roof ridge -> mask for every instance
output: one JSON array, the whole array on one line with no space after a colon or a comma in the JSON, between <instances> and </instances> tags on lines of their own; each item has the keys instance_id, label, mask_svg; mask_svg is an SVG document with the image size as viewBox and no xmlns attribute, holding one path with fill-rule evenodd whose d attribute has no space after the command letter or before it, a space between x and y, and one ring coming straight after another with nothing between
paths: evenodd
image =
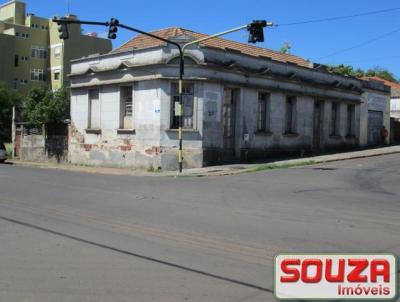
<instances>
[{"instance_id":1,"label":"roof ridge","mask_svg":"<svg viewBox=\"0 0 400 302\"><path fill-rule=\"evenodd\" d=\"M215 37L215 38L205 41L199 44L211 47L214 47L222 49L242 49L244 54L248 54L252 56L259 57L265 56L278 61L285 62L290 62L304 66L308 66L310 62L306 59L297 55L289 54L285 54L275 50L267 48L249 44L220 37ZM175 36L184 35L192 36L194 38L198 38L210 36L209 34L202 33L192 30L177 26L169 27L150 31L149 33L162 36L164 38L168 39ZM141 48L142 44L146 49L145 45L156 44L148 41L142 33L134 37L114 50L112 52L118 52L126 48Z\"/></svg>"},{"instance_id":2,"label":"roof ridge","mask_svg":"<svg viewBox=\"0 0 400 302\"><path fill-rule=\"evenodd\" d=\"M275 50L268 48L261 47L242 42L231 40L221 37L212 38L216 40L218 39L232 43L236 43L244 46L256 49L260 49L270 51L276 54L283 55L283 56L296 57L301 59L307 61L306 59L296 55L289 54L285 54ZM202 35L211 36L211 34L207 34L198 32L192 30L181 28L182 29L185 31L188 31L193 33Z\"/></svg>"}]
</instances>

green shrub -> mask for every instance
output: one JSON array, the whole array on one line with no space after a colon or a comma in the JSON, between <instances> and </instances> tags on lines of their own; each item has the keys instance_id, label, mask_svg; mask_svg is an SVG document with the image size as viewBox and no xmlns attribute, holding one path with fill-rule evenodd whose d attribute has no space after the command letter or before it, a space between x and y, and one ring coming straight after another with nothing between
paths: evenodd
<instances>
[{"instance_id":1,"label":"green shrub","mask_svg":"<svg viewBox=\"0 0 400 302\"><path fill-rule=\"evenodd\" d=\"M7 153L7 157L8 159L12 159L13 149L13 145L10 143L6 143L5 145Z\"/></svg>"}]
</instances>

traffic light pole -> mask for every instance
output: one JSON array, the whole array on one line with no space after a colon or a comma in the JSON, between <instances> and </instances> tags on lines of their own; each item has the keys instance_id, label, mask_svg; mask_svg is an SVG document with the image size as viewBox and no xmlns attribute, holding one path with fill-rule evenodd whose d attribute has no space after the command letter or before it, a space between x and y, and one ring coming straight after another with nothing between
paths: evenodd
<instances>
[{"instance_id":1,"label":"traffic light pole","mask_svg":"<svg viewBox=\"0 0 400 302\"><path fill-rule=\"evenodd\" d=\"M178 163L179 173L182 173L183 169L183 86L184 64L184 51L180 44L146 32L122 24L117 25L122 28L154 38L175 46L178 48L179 52L180 61L179 72L179 84L178 82L179 90L179 96L178 121L179 125L178 132L179 148L178 153Z\"/></svg>"},{"instance_id":2,"label":"traffic light pole","mask_svg":"<svg viewBox=\"0 0 400 302\"><path fill-rule=\"evenodd\" d=\"M168 44L173 45L179 50L180 63L179 72L179 112L178 110L179 118L179 133L178 137L179 141L178 162L179 168L179 172L182 173L183 169L183 86L184 64L184 57L182 48L180 44L175 42L152 34L120 23L119 22L115 24L118 27L144 35L164 42ZM112 22L95 22L89 21L71 20L63 18L53 18L53 22L60 24L78 24L91 25L110 26Z\"/></svg>"},{"instance_id":3,"label":"traffic light pole","mask_svg":"<svg viewBox=\"0 0 400 302\"><path fill-rule=\"evenodd\" d=\"M179 128L179 172L182 173L183 167L183 147L182 149L183 142L182 136L183 116L183 86L184 64L184 58L186 49L190 46L209 40L229 34L235 32L247 29L252 25L247 24L242 26L234 28L218 33L202 38L189 42L183 45L180 51L180 61L181 69L180 67L179 88L179 99L180 105ZM266 22L266 26L272 26L273 24L269 22Z\"/></svg>"},{"instance_id":4,"label":"traffic light pole","mask_svg":"<svg viewBox=\"0 0 400 302\"><path fill-rule=\"evenodd\" d=\"M248 41L252 43L263 41L263 34L261 31L262 37L259 36L260 32L257 29L259 30L267 26L272 26L272 23L264 21L255 21L250 24L238 27L193 41L187 43L182 46L178 43L141 30L119 23L119 21L115 19L111 19L111 22L97 22L89 21L71 20L64 18L55 18L52 20L59 25L75 24L94 25L119 27L131 31L159 40L171 45L174 45L179 51L180 64L179 69L179 109L178 113L179 119L178 137L179 143L178 159L179 169L179 173L182 173L183 169L183 116L184 112L183 107L183 78L185 70L185 57L184 59L185 50L190 46L231 33L246 29L250 31L251 35L255 35ZM115 39L116 28L113 33L115 35L109 38ZM69 38L67 30L65 39ZM256 32L251 32L256 28Z\"/></svg>"}]
</instances>

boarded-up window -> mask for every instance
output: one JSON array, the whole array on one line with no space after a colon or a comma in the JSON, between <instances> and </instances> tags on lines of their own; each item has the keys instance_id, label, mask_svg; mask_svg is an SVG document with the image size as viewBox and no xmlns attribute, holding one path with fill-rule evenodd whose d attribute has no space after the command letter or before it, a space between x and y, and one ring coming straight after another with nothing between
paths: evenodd
<instances>
[{"instance_id":1,"label":"boarded-up window","mask_svg":"<svg viewBox=\"0 0 400 302\"><path fill-rule=\"evenodd\" d=\"M353 104L348 104L347 107L347 136L350 137L354 137L355 135L355 105Z\"/></svg>"},{"instance_id":2,"label":"boarded-up window","mask_svg":"<svg viewBox=\"0 0 400 302\"><path fill-rule=\"evenodd\" d=\"M123 129L133 129L133 90L132 86L125 86L120 88L120 105L121 113L120 128Z\"/></svg>"},{"instance_id":3,"label":"boarded-up window","mask_svg":"<svg viewBox=\"0 0 400 302\"><path fill-rule=\"evenodd\" d=\"M339 128L340 124L339 123L340 117L339 104L334 102L332 103L331 112L330 131L331 136L338 136L339 134Z\"/></svg>"},{"instance_id":4,"label":"boarded-up window","mask_svg":"<svg viewBox=\"0 0 400 302\"><path fill-rule=\"evenodd\" d=\"M260 92L258 96L258 112L257 127L257 131L260 132L266 132L270 131L270 93Z\"/></svg>"},{"instance_id":5,"label":"boarded-up window","mask_svg":"<svg viewBox=\"0 0 400 302\"><path fill-rule=\"evenodd\" d=\"M89 111L88 128L91 129L100 129L100 107L99 90L97 89L92 89L94 90L89 90Z\"/></svg>"},{"instance_id":6,"label":"boarded-up window","mask_svg":"<svg viewBox=\"0 0 400 302\"><path fill-rule=\"evenodd\" d=\"M193 116L194 94L194 85L190 83L185 83L187 84L183 84L183 128L193 128ZM179 126L180 107L179 106L179 87L177 83L173 83L171 88L172 94L171 93L172 99L171 103L172 107L171 109L172 115L171 124L171 128L178 128Z\"/></svg>"},{"instance_id":7,"label":"boarded-up window","mask_svg":"<svg viewBox=\"0 0 400 302\"><path fill-rule=\"evenodd\" d=\"M286 108L285 127L285 133L288 134L292 134L296 133L296 97L291 97L291 96L286 98Z\"/></svg>"}]
</instances>

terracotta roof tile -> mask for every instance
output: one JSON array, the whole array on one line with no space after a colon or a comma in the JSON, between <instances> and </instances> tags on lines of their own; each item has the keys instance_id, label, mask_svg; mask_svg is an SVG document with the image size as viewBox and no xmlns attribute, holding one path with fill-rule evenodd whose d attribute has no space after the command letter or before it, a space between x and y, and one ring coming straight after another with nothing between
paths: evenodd
<instances>
[{"instance_id":1,"label":"terracotta roof tile","mask_svg":"<svg viewBox=\"0 0 400 302\"><path fill-rule=\"evenodd\" d=\"M393 88L400 88L400 83L397 83L386 80L377 76L372 76L374 77L363 77L360 79L367 80L372 80L384 83L385 85L390 87Z\"/></svg>"},{"instance_id":2,"label":"terracotta roof tile","mask_svg":"<svg viewBox=\"0 0 400 302\"><path fill-rule=\"evenodd\" d=\"M219 49L239 51L244 54L256 57L267 57L280 62L290 62L305 67L310 67L310 62L300 57L288 54L284 54L271 50L247 44L219 38L215 38L208 41L201 42L201 45ZM165 45L165 43L147 36L141 35L136 36L136 37L114 50L114 52L118 52L133 49L143 49ZM179 36L184 35L198 39L209 36L208 35L176 27L168 28L151 32L153 34L168 39Z\"/></svg>"}]
</instances>

